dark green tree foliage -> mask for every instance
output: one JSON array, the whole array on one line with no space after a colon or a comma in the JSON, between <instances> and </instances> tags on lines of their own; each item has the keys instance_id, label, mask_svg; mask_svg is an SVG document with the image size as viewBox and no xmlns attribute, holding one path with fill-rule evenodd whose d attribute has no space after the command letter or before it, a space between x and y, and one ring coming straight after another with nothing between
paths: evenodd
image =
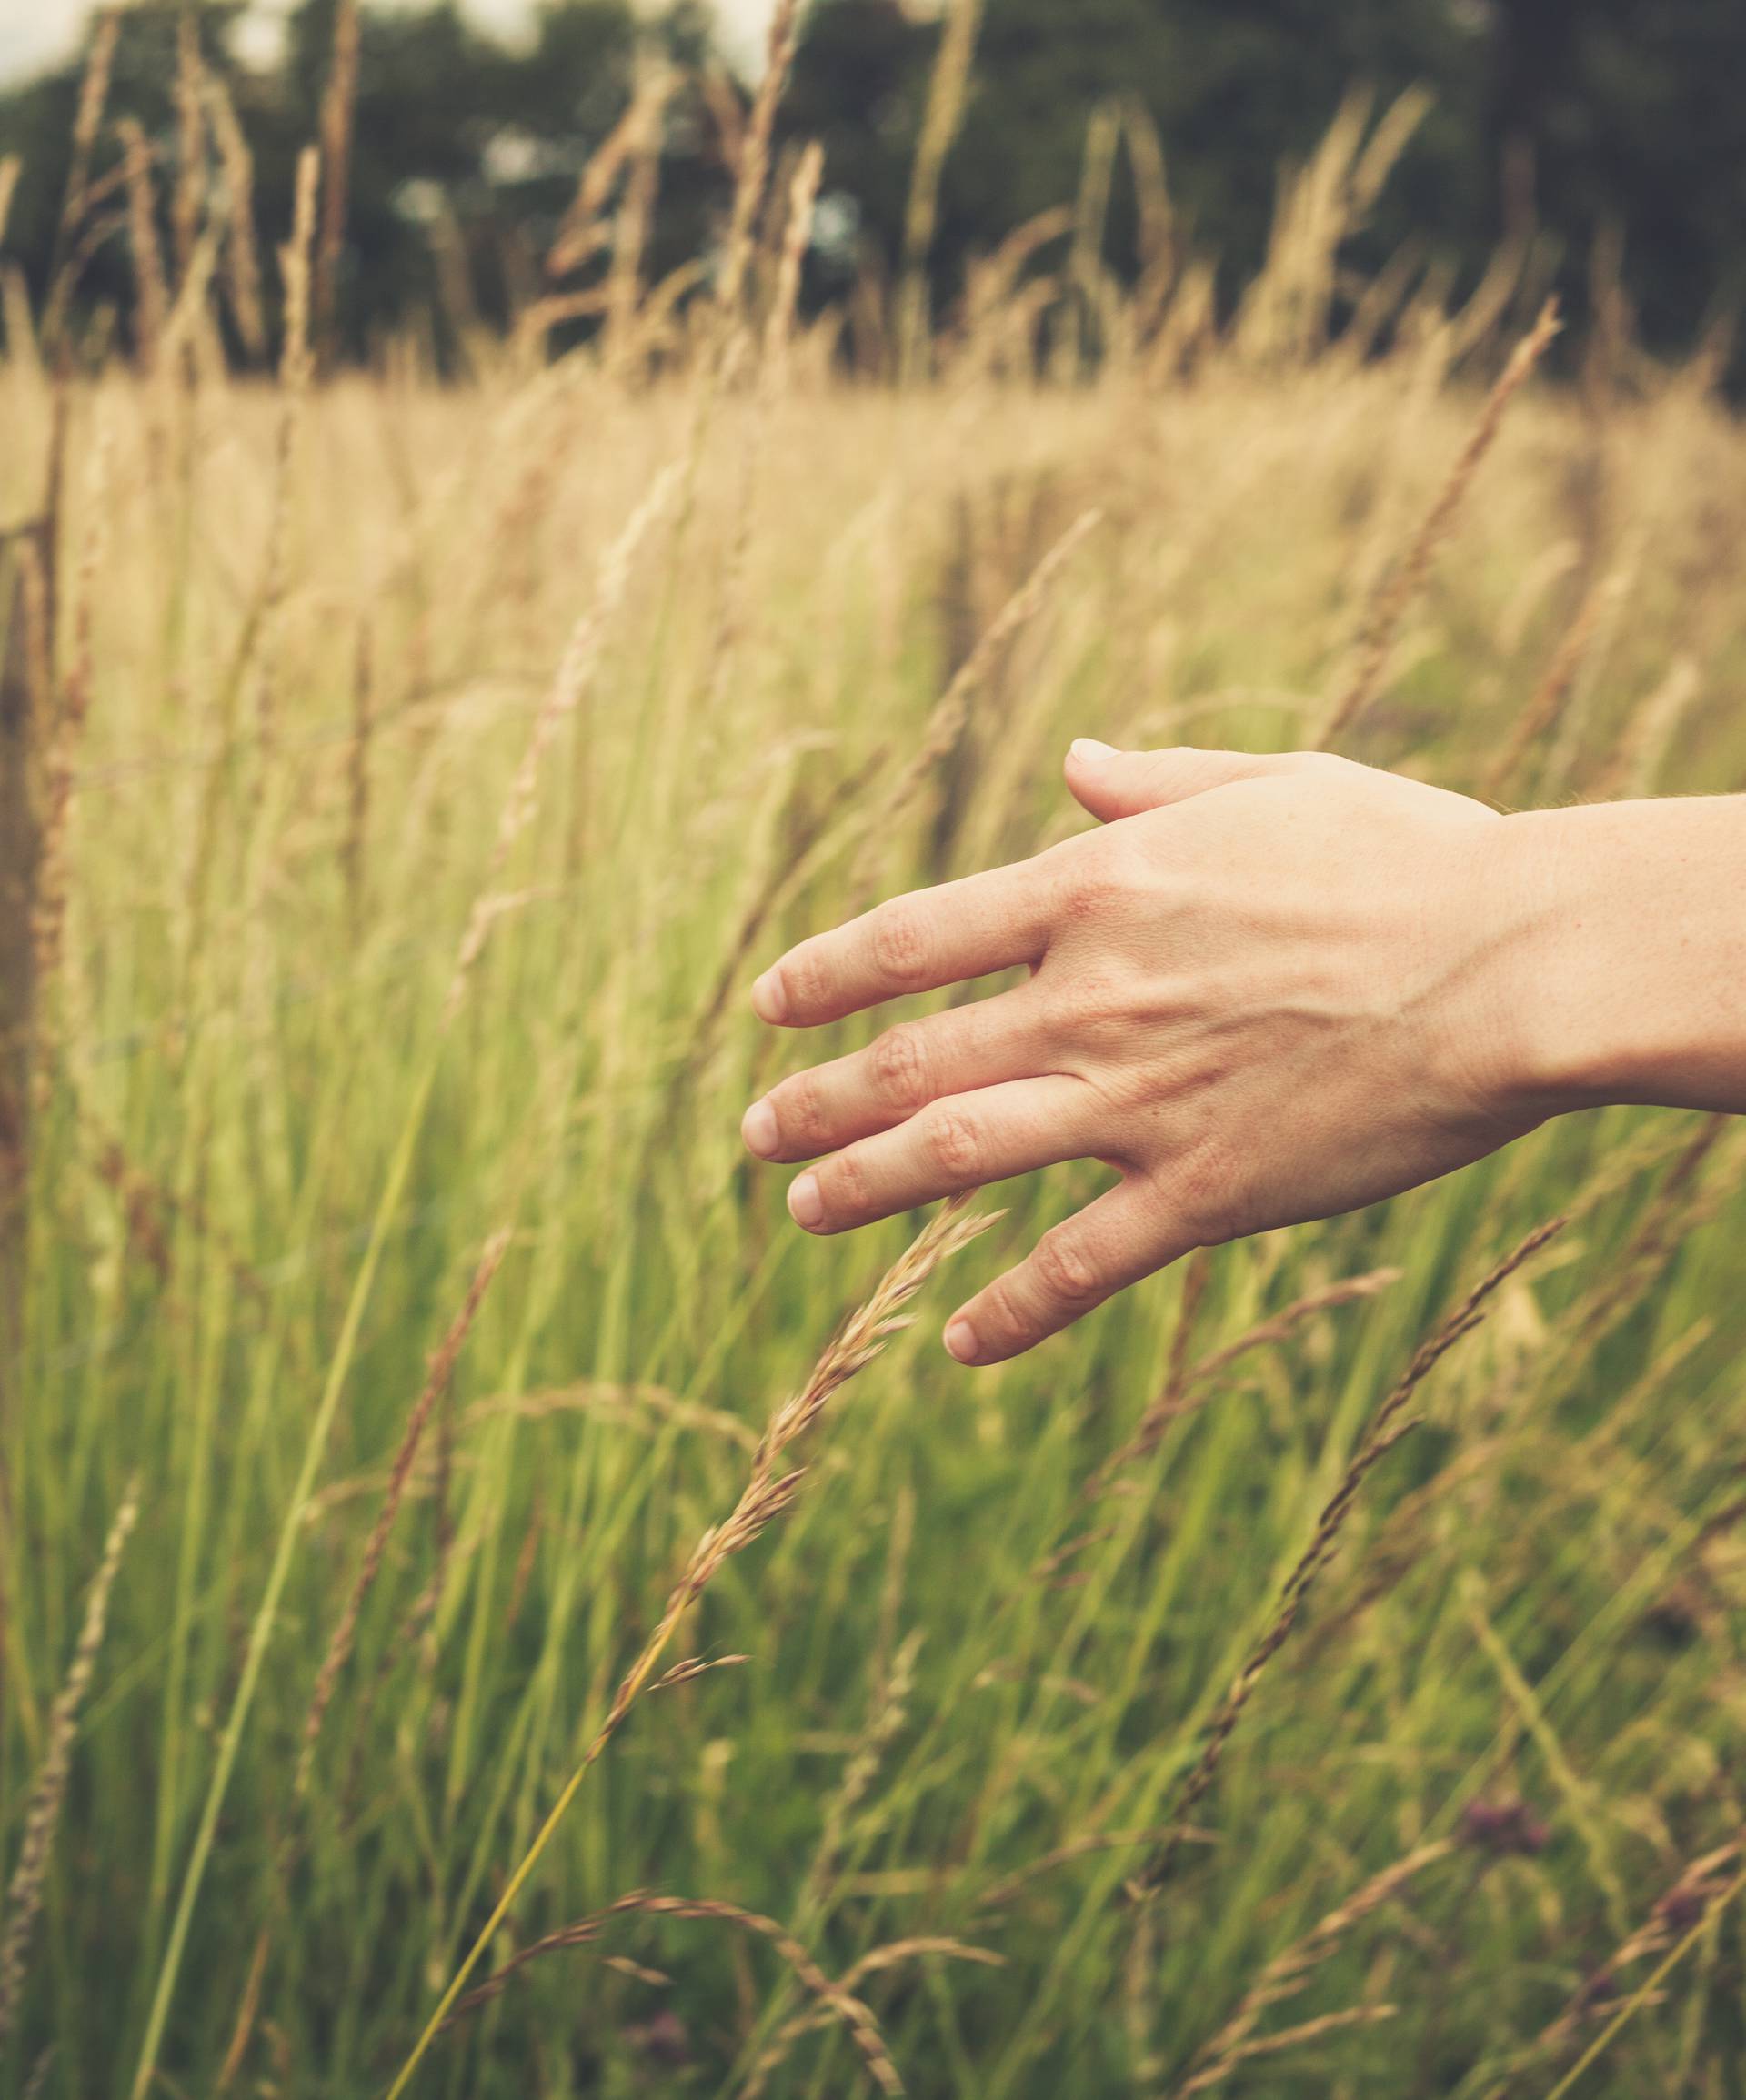
<instances>
[{"instance_id":1,"label":"dark green tree foliage","mask_svg":"<svg viewBox=\"0 0 1746 2100\"><path fill-rule=\"evenodd\" d=\"M1436 84L1440 104L1390 196L1372 245L1380 254L1409 232L1471 252L1486 238L1485 162L1480 143L1486 88L1486 41L1474 23L1446 5L1390 4L1385 0L988 0L973 99L946 177L936 263L938 288L950 291L966 257L1031 216L1074 198L1092 111L1113 96L1135 98L1149 112L1165 145L1175 206L1199 247L1222 258L1232 285L1260 261L1272 217L1280 166L1313 150L1353 84L1370 84L1385 98L1420 81ZM899 242L908 158L918 125L937 33L908 21L895 0L821 0L787 113L791 128L825 136L833 178L856 195L868 235L891 256ZM1112 210L1112 263L1126 264L1133 216L1119 193Z\"/></svg>"},{"instance_id":2,"label":"dark green tree foliage","mask_svg":"<svg viewBox=\"0 0 1746 2100\"><path fill-rule=\"evenodd\" d=\"M40 301L45 290L65 188L82 65L71 65L19 85L0 99L0 156L17 155L22 169L5 234L5 259L22 265L32 291ZM119 160L113 119L123 115L135 117L153 139L168 139L174 133L173 91L176 75L177 12L172 5L145 6L129 22L117 45L105 130L94 159L93 175L99 177ZM117 211L109 213L110 236L95 246L81 278L86 302L98 305L125 299L132 281ZM198 17L204 55L209 64L219 65L241 5L224 5L202 10Z\"/></svg>"},{"instance_id":3,"label":"dark green tree foliage","mask_svg":"<svg viewBox=\"0 0 1746 2100\"><path fill-rule=\"evenodd\" d=\"M491 140L512 118L516 99L515 65L499 45L477 34L450 5L413 12L368 12L362 16L345 266L339 308L355 348L373 318L396 319L436 302L428 211L445 198L458 227L490 220L495 204L485 169ZM307 0L293 19L285 75L273 116L273 156L262 188L268 196L288 196L290 170L300 145L313 136L332 51L334 0ZM498 312L497 286L476 285L488 313Z\"/></svg>"},{"instance_id":4,"label":"dark green tree foliage","mask_svg":"<svg viewBox=\"0 0 1746 2100\"><path fill-rule=\"evenodd\" d=\"M1651 342L1677 347L1718 316L1731 315L1746 293L1746 8L1738 0L1498 0L1494 91L1487 131L1500 157L1513 149L1539 216L1570 245L1571 286L1599 227L1616 227L1625 244L1625 284Z\"/></svg>"},{"instance_id":5,"label":"dark green tree foliage","mask_svg":"<svg viewBox=\"0 0 1746 2100\"><path fill-rule=\"evenodd\" d=\"M532 48L509 49L480 31L448 0L435 5L363 10L341 317L347 347L361 356L391 330L443 313L435 254L440 218L463 246L468 292L482 321L502 323L513 299L543 291L540 264L587 158L617 122L629 97L639 27L627 0L567 0L542 14ZM289 227L296 155L315 136L332 52L335 0L305 0L291 17L283 64L267 73L238 65L230 50L237 6L199 7L205 61L228 85L253 155L258 246L270 256ZM45 287L66 174L81 66L72 64L0 99L0 155L18 153L25 166L6 244L40 299ZM176 37L183 0L140 0L126 14L95 171L99 176L117 160L114 120L132 115L168 156L174 151ZM727 184L712 127L681 97L669 118L660 214L650 264L657 274L705 247ZM707 15L699 0L677 0L654 29L675 62L696 73L709 56ZM82 283L86 308L125 298L130 276L120 220Z\"/></svg>"},{"instance_id":6,"label":"dark green tree foliage","mask_svg":"<svg viewBox=\"0 0 1746 2100\"><path fill-rule=\"evenodd\" d=\"M1091 111L1111 95L1138 97L1164 141L1175 203L1199 248L1221 259L1229 294L1261 260L1282 165L1310 153L1354 84L1370 84L1380 102L1418 83L1437 99L1352 259L1372 266L1413 235L1471 283L1524 209L1561 251L1560 287L1580 314L1595 240L1606 229L1622 239L1626 281L1651 343L1676 349L1741 296L1746 259L1746 6L1731 0L987 0L974 99L947 174L935 263L936 294L949 297L968 258L1033 214L1074 197ZM825 138L832 180L858 205L865 235L888 264L900 247L903 196L938 31L911 20L896 0L818 0L787 113L791 130ZM1109 259L1120 267L1131 219L1117 192Z\"/></svg>"},{"instance_id":7,"label":"dark green tree foliage","mask_svg":"<svg viewBox=\"0 0 1746 2100\"><path fill-rule=\"evenodd\" d=\"M465 248L468 286L483 320L500 325L515 302L541 291L540 266L586 163L622 115L630 97L638 26L627 0L574 0L544 12L531 50L509 50L477 31L452 5L363 15L344 308L354 347L440 303L434 279L432 214L446 212ZM723 183L707 128L682 104L668 123L661 212L649 265L658 276L703 246ZM306 0L294 22L284 100L295 131L284 143L283 190L296 145L312 134L328 67L335 0ZM703 11L694 5L671 8L657 31L674 61L695 74L708 54Z\"/></svg>"},{"instance_id":8,"label":"dark green tree foliage","mask_svg":"<svg viewBox=\"0 0 1746 2100\"><path fill-rule=\"evenodd\" d=\"M1746 290L1746 7L1740 0L987 0L974 93L945 177L934 266L936 304L950 302L968 260L1034 214L1074 198L1092 111L1115 95L1142 104L1162 137L1179 220L1200 253L1220 256L1228 298L1263 255L1281 164L1309 155L1355 82L1384 99L1421 82L1437 99L1351 260L1372 268L1410 235L1470 284L1511 226L1532 222L1557 248L1561 288L1580 318L1598 239L1621 243L1626 288L1652 346L1681 348ZM639 31L627 0L550 0L531 48L502 47L442 0L429 5L365 10L342 321L353 353L440 306L432 234L451 227L465 254L469 296L487 322L539 287L539 266L584 163L627 105ZM821 261L821 282L866 262L893 267L938 30L893 0L816 0L782 122L788 137L824 139L834 242ZM236 7L198 7L206 62L227 77L255 153L262 248L284 237L296 149L313 135L328 64L335 0L302 0L278 70L251 73L228 55ZM18 152L25 168L6 245L42 295L63 185L78 78L71 66L0 96L0 153ZM651 266L657 275L709 249L729 186L716 122L695 89L670 111ZM171 142L177 0L146 0L127 14L109 113L135 115L154 138ZM657 30L679 62L697 67L709 55L705 0L677 0ZM126 245L118 228L91 263L85 308L126 298ZM1133 263L1132 187L1118 175L1106 257L1119 272ZM116 153L112 126L99 146L99 171Z\"/></svg>"}]
</instances>

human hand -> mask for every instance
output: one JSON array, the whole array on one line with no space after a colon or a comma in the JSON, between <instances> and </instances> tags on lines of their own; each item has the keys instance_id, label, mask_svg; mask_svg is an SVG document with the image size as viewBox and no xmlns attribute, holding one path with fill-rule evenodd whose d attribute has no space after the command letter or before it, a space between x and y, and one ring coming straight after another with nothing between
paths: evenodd
<instances>
[{"instance_id":1,"label":"human hand","mask_svg":"<svg viewBox=\"0 0 1746 2100\"><path fill-rule=\"evenodd\" d=\"M1189 749L1131 755L1081 742L1068 758L1069 786L1105 827L1012 867L895 900L794 949L757 983L753 1005L769 1024L810 1029L889 1000L1029 965L1029 980L983 1000L898 1024L865 1050L783 1080L744 1118L748 1149L768 1161L818 1162L790 1189L790 1212L808 1231L834 1234L962 1191L1077 1159L1104 1161L1119 1185L1042 1237L1026 1261L970 1301L948 1327L947 1346L964 1363L1010 1360L1190 1250L1363 1206L1468 1164L1531 1128L1550 1110L1517 1083L1512 1030L1523 932L1533 918L1530 883L1499 881L1507 820L1470 799L1328 756L1251 757Z\"/></svg>"}]
</instances>

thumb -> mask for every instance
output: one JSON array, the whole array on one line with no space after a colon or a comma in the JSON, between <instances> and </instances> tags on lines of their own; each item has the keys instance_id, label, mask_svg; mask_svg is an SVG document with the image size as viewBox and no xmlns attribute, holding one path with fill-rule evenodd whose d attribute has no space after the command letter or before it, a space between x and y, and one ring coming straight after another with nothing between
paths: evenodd
<instances>
[{"instance_id":1,"label":"thumb","mask_svg":"<svg viewBox=\"0 0 1746 2100\"><path fill-rule=\"evenodd\" d=\"M1066 778L1070 790L1084 808L1101 821L1109 822L1181 801L1240 780L1281 774L1290 769L1294 760L1286 756L1258 756L1184 747L1149 752L1123 752L1089 738L1074 742L1066 761Z\"/></svg>"}]
</instances>

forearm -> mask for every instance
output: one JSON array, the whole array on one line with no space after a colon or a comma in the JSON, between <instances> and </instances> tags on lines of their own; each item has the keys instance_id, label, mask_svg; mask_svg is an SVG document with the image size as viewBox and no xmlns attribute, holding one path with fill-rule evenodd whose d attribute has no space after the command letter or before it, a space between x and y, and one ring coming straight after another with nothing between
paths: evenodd
<instances>
[{"instance_id":1,"label":"forearm","mask_svg":"<svg viewBox=\"0 0 1746 2100\"><path fill-rule=\"evenodd\" d=\"M1525 1098L1551 1110L1615 1103L1639 1103L1746 1113L1746 797L1638 802L1526 814L1505 819L1497 877L1515 896L1505 909L1519 929L1510 971L1518 1017L1514 1049Z\"/></svg>"}]
</instances>

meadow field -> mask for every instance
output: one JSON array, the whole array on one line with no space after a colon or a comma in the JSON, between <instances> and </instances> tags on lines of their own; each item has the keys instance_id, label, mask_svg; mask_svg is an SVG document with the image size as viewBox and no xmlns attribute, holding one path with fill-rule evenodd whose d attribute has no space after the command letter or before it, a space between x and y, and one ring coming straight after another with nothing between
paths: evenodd
<instances>
[{"instance_id":1,"label":"meadow field","mask_svg":"<svg viewBox=\"0 0 1746 2100\"><path fill-rule=\"evenodd\" d=\"M902 386L855 378L826 323L791 327L781 254L674 357L637 355L636 292L603 352L480 341L443 385L410 349L369 374L230 377L182 301L151 371L66 377L14 299L0 378L0 525L52 517L0 557L0 655L39 770L29 912L5 953L31 978L27 1209L5 1255L23 1312L6 1389L0 2085L41 2095L950 2095L1702 2096L1746 2093L1741 1609L1746 1603L1746 1130L1721 1119L1617 1111L1556 1123L1480 1168L1368 1213L1207 1251L1003 1372L964 1374L938 1346L944 1315L1098 1184L1093 1167L990 1192L962 1217L812 1241L738 1140L740 1112L790 1054L750 1017L749 981L788 941L888 894L1028 854L1082 824L1059 778L1069 739L1339 749L1508 803L1746 789L1746 438L1701 367L1668 372L1604 340L1576 381L1493 387L1535 305L1400 299L1332 326L1337 228L1308 216L1232 323L1189 276L1141 316L1100 296L1061 301L1044 376L1020 369L1045 306L1002 283Z\"/></svg>"}]
</instances>

